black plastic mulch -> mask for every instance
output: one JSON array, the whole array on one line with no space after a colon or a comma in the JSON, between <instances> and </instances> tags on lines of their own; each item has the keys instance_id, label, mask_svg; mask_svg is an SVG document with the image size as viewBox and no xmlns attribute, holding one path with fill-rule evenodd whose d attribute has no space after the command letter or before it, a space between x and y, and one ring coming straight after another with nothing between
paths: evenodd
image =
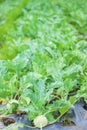
<instances>
[{"instance_id":1,"label":"black plastic mulch","mask_svg":"<svg viewBox=\"0 0 87 130\"><path fill-rule=\"evenodd\" d=\"M87 130L87 110L86 110L87 108L83 106L85 105L83 103L79 104L81 103L76 103L74 106L74 107L67 113L71 115L71 120L73 123L73 125L69 126L68 123L65 127L63 124L63 122L59 123L56 123L48 126L42 129L45 130ZM31 127L31 122L28 120L27 115L23 114L25 115L19 116L15 115L11 115L7 116L8 119L12 119L16 121L14 122L17 122L22 123L26 125L30 125ZM21 127L17 129L22 130L40 130L37 128L32 128L34 129L30 128L29 128L25 126L26 127L21 128ZM0 130L4 130L5 127L6 129L6 127L7 126L3 125L4 127L0 128Z\"/></svg>"}]
</instances>

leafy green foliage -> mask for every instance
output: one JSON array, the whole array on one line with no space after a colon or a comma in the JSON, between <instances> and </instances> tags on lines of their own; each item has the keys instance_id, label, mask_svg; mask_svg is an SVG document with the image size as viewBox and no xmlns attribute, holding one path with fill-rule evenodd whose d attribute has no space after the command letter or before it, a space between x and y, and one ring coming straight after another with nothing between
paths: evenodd
<instances>
[{"instance_id":1,"label":"leafy green foliage","mask_svg":"<svg viewBox=\"0 0 87 130\"><path fill-rule=\"evenodd\" d=\"M8 103L10 102L9 112L11 113L15 110L21 110L27 113L30 120L34 120L38 116L43 115L48 119L49 124L58 120L61 116L67 112L80 97L84 97L84 98L87 103L87 51L86 28L87 15L85 15L86 11L87 11L86 6L86 0L81 1L77 0L69 2L69 0L63 1L65 0L50 0L46 1L38 0L33 0L35 1L30 0L26 6L22 10L22 14L15 20L15 24L10 30L7 35L8 39L6 42L5 47L1 49L0 56L1 57L0 64L0 97L9 100ZM54 114L57 110L60 114L55 120ZM7 4L10 6L12 5Z\"/></svg>"},{"instance_id":2,"label":"leafy green foliage","mask_svg":"<svg viewBox=\"0 0 87 130\"><path fill-rule=\"evenodd\" d=\"M0 33L0 40L1 38L0 44L4 45L3 44L4 41L5 42L6 38L6 34L8 33L8 30L14 26L14 23L16 19L22 12L23 7L25 7L27 5L28 1L29 0L24 1L26 0L19 0L19 2L18 1L14 2L10 1L5 0L7 1L5 1L0 5L1 9L1 13L2 11L0 18L1 19L0 26L1 24L0 28L1 32ZM5 9L3 12L3 8L5 5ZM4 38L5 40L3 41L3 40ZM7 3L9 2L9 4ZM13 16L14 14L14 18ZM20 5L19 3L20 2Z\"/></svg>"}]
</instances>

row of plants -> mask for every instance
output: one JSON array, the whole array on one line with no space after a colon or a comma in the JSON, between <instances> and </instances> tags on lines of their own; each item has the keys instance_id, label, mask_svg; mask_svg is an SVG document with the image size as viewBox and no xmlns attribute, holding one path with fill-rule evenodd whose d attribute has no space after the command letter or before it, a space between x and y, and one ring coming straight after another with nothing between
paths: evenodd
<instances>
[{"instance_id":1,"label":"row of plants","mask_svg":"<svg viewBox=\"0 0 87 130\"><path fill-rule=\"evenodd\" d=\"M0 97L3 103L7 103L7 110L4 110L6 114L10 113L14 113L15 111L20 110L26 112L28 116L29 120L31 120L34 126L40 128L59 121L62 116L72 107L74 103L84 96L84 100L87 102L87 51L86 28L86 22L87 18L86 11L86 0L81 1L77 0L69 2L69 0L63 1L65 0L58 1L60 0L51 0L45 1L39 0L29 0L27 5L23 8L20 15L16 19L11 29L6 32L6 38L5 45L1 48L0 59ZM7 1L6 5L13 6ZM5 26L9 26L6 22ZM2 7L3 5L6 3L2 3ZM3 15L3 9L2 12Z\"/></svg>"}]
</instances>

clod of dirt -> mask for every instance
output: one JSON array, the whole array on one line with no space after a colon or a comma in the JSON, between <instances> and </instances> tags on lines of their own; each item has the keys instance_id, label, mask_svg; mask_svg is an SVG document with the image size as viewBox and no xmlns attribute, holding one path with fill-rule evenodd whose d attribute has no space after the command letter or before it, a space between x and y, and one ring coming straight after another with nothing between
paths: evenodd
<instances>
[{"instance_id":1,"label":"clod of dirt","mask_svg":"<svg viewBox=\"0 0 87 130\"><path fill-rule=\"evenodd\" d=\"M17 110L15 114L19 116L26 114L27 113L20 110Z\"/></svg>"},{"instance_id":2,"label":"clod of dirt","mask_svg":"<svg viewBox=\"0 0 87 130\"><path fill-rule=\"evenodd\" d=\"M75 124L71 121L66 120L64 121L63 122L63 126L75 126Z\"/></svg>"},{"instance_id":3,"label":"clod of dirt","mask_svg":"<svg viewBox=\"0 0 87 130\"><path fill-rule=\"evenodd\" d=\"M5 126L7 126L13 123L15 123L15 120L12 118L3 117L2 120Z\"/></svg>"}]
</instances>

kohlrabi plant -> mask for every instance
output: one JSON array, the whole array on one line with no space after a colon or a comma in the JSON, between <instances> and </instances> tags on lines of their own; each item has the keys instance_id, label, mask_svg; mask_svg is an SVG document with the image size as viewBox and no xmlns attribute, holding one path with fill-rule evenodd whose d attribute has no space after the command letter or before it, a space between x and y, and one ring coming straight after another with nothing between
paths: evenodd
<instances>
[{"instance_id":1,"label":"kohlrabi plant","mask_svg":"<svg viewBox=\"0 0 87 130\"><path fill-rule=\"evenodd\" d=\"M60 121L60 119L74 104L77 101L82 97L84 97L84 99L87 103L87 39L86 35L87 29L87 14L86 16L87 8L87 4L86 0L81 1L77 0L73 1L66 0L52 0L54 1L49 0L47 1L37 0L31 1L33 0L24 0L19 3L17 0L14 2L7 0L0 3L0 10L0 20L2 19L2 23L0 22L0 28L3 30L0 32L2 40L0 43L1 46L2 41L5 41L3 45L0 49L0 101L7 104L7 108L5 112L8 113L13 113L19 110L26 112L28 118L32 123L34 127L41 128L53 123ZM3 39L2 35L4 35L6 39ZM5 4L7 8L4 11ZM18 8L13 8L17 5ZM15 18L13 16L15 12Z\"/></svg>"}]
</instances>

